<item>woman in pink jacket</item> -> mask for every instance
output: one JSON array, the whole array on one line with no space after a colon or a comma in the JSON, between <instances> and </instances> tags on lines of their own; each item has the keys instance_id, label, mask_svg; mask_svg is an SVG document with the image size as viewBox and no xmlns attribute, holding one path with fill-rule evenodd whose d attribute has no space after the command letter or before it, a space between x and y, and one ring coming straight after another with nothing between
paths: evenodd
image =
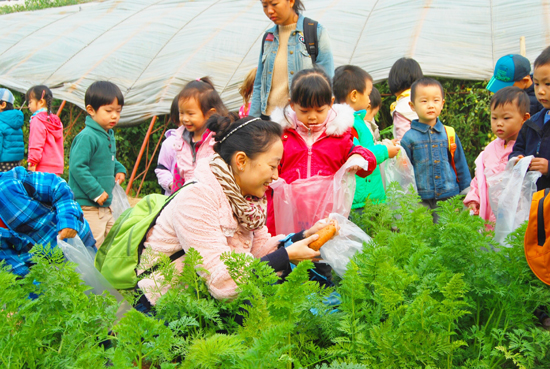
<instances>
[{"instance_id":1,"label":"woman in pink jacket","mask_svg":"<svg viewBox=\"0 0 550 369\"><path fill-rule=\"evenodd\" d=\"M64 147L63 126L58 116L51 113L51 104L53 99L53 95L51 91L47 86L40 85L30 88L27 92L26 97L30 111L33 113L30 120L30 127L28 151L28 169L32 171L47 172L61 175L64 170Z\"/></svg>"},{"instance_id":2,"label":"woman in pink jacket","mask_svg":"<svg viewBox=\"0 0 550 369\"><path fill-rule=\"evenodd\" d=\"M285 235L271 237L266 226L266 192L270 183L278 178L278 166L283 155L282 130L278 124L250 117L244 118L232 123L230 118L215 116L209 119L209 128L216 133L214 149L216 153L213 157L200 159L194 171L194 183L182 189L161 213L155 225L148 235L142 259L154 264L157 254L171 255L180 250L197 249L203 258L203 266L209 273L197 272L204 278L213 297L217 299L230 299L236 296L236 285L229 275L226 267L219 257L224 253L232 251L249 254L266 262L276 271L287 270L290 261L295 264L303 260L319 257L320 253L309 248L308 244L319 237L314 233L325 225L321 221L310 229L292 236L293 244L285 248L280 244ZM150 277L139 282L138 287L146 296L147 302L154 305L159 297L170 288L159 273L153 273ZM185 255L174 262L177 270L181 272ZM139 269L146 270L148 265L143 265Z\"/></svg>"}]
</instances>

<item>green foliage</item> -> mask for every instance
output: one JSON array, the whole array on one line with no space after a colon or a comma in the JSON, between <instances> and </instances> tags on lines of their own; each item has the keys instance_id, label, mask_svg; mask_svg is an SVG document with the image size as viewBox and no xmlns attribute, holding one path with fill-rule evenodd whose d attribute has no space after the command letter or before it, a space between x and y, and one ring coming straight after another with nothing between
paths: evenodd
<instances>
[{"instance_id":1,"label":"green foliage","mask_svg":"<svg viewBox=\"0 0 550 369\"><path fill-rule=\"evenodd\" d=\"M0 7L0 15L12 13L16 12L29 11L62 6L73 5L86 2L91 0L35 0L26 0L25 5L21 5L17 4L9 6L4 6Z\"/></svg>"}]
</instances>

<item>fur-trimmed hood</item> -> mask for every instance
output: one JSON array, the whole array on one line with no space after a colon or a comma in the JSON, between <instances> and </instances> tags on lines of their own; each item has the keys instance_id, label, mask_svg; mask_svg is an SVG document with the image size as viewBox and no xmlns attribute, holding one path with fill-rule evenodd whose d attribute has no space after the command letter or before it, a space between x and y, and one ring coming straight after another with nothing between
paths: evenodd
<instances>
[{"instance_id":1,"label":"fur-trimmed hood","mask_svg":"<svg viewBox=\"0 0 550 369\"><path fill-rule=\"evenodd\" d=\"M325 132L327 136L341 136L351 128L353 127L354 121L354 111L348 104L334 104L327 116L325 123ZM289 129L298 129L298 122L296 116L296 114L289 105L285 109L277 108L272 112L271 117L272 121L280 124L284 130Z\"/></svg>"}]
</instances>

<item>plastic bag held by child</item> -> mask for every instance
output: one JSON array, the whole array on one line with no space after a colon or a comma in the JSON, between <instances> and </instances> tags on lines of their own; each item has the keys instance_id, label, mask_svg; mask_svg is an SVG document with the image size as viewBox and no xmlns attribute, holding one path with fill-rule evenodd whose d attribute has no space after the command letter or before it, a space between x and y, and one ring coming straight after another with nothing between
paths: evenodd
<instances>
[{"instance_id":1,"label":"plastic bag held by child","mask_svg":"<svg viewBox=\"0 0 550 369\"><path fill-rule=\"evenodd\" d=\"M333 176L321 176L317 175L306 179L299 179L290 184L280 178L269 186L274 190L273 197L275 224L278 233L284 234L295 233L310 228L319 220L325 218L331 213L340 214L347 218L350 212L355 191L355 175L348 172L350 167L359 166L364 170L368 170L368 162L362 158L355 158L344 164Z\"/></svg>"},{"instance_id":2,"label":"plastic bag held by child","mask_svg":"<svg viewBox=\"0 0 550 369\"><path fill-rule=\"evenodd\" d=\"M64 241L58 238L58 245L67 259L77 265L75 271L80 274L82 281L93 289L86 291L86 294L92 293L96 295L100 295L107 291L121 304L117 312L117 318L120 319L127 311L131 309L130 305L115 288L113 288L110 284L94 266L95 250L90 247L86 247L78 236Z\"/></svg>"},{"instance_id":3,"label":"plastic bag held by child","mask_svg":"<svg viewBox=\"0 0 550 369\"><path fill-rule=\"evenodd\" d=\"M487 178L489 197L489 201L496 218L495 235L495 239L501 246L510 247L505 241L505 238L525 221L529 219L529 215L533 194L537 191L536 184L538 179L542 174L537 171L529 171L529 166L534 156L527 156L520 160L517 157L510 159L504 171L494 176Z\"/></svg>"},{"instance_id":4,"label":"plastic bag held by child","mask_svg":"<svg viewBox=\"0 0 550 369\"><path fill-rule=\"evenodd\" d=\"M391 182L397 182L402 188L405 193L410 193L410 185L412 185L415 192L417 192L417 189L414 171L412 164L405 151L402 148L395 157L387 160L381 165L384 175L383 177L385 190Z\"/></svg>"},{"instance_id":5,"label":"plastic bag held by child","mask_svg":"<svg viewBox=\"0 0 550 369\"><path fill-rule=\"evenodd\" d=\"M347 265L356 253L362 251L363 243L368 243L372 240L367 234L356 225L343 216L339 214L332 213L328 218L337 220L338 224L340 228L337 235L326 243L320 248L321 258L330 265L341 278L347 269Z\"/></svg>"},{"instance_id":6,"label":"plastic bag held by child","mask_svg":"<svg viewBox=\"0 0 550 369\"><path fill-rule=\"evenodd\" d=\"M112 192L113 198L111 205L114 221L127 209L131 207L130 206L126 193L122 187L116 182Z\"/></svg>"}]
</instances>

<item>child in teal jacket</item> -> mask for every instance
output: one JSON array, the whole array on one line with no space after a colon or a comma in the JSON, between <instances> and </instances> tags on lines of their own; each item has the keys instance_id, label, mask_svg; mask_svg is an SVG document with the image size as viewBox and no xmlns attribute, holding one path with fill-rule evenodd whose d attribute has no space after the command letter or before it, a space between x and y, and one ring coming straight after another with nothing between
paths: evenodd
<instances>
[{"instance_id":1,"label":"child in teal jacket","mask_svg":"<svg viewBox=\"0 0 550 369\"><path fill-rule=\"evenodd\" d=\"M110 207L112 200L112 192L116 182L120 184L124 181L126 170L116 159L116 145L114 133L112 129L118 122L124 101L123 95L117 86L109 82L101 81L92 84L85 93L85 104L88 115L85 122L86 126L74 139L71 146L69 166L69 185L74 193L75 199L82 208L85 218L89 224L96 241L96 247L99 248L114 222Z\"/></svg>"},{"instance_id":2,"label":"child in teal jacket","mask_svg":"<svg viewBox=\"0 0 550 369\"><path fill-rule=\"evenodd\" d=\"M356 177L356 189L352 209L360 209L364 207L367 199L374 202L384 202L386 198L379 167L382 162L397 155L399 147L392 144L387 146L382 144L374 144L379 138L378 128L373 118L381 107L381 96L377 89L373 88L372 77L364 70L356 66L346 65L336 68L333 84L334 93L337 103L348 103L355 111L355 119L352 131L354 137L354 143L368 149L376 156L377 166L371 175L365 178Z\"/></svg>"}]
</instances>

